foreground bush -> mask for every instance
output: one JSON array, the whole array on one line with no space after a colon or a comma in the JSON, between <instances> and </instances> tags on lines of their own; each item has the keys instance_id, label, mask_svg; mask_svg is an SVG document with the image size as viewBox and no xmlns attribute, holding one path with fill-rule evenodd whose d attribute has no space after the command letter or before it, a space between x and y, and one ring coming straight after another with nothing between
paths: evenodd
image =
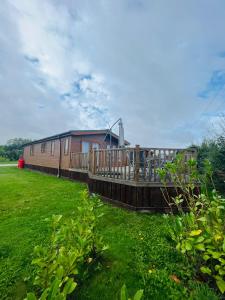
<instances>
[{"instance_id":1,"label":"foreground bush","mask_svg":"<svg viewBox=\"0 0 225 300\"><path fill-rule=\"evenodd\" d=\"M203 279L215 282L221 293L225 292L225 212L225 200L214 190L210 192L207 187L210 180L213 187L212 176L212 172L208 161L205 162L203 175L200 175L197 170L197 162L193 159L186 162L183 155L178 155L176 159L173 163L167 163L164 168L158 171L162 181L164 182L165 188L163 190L164 196L170 207L172 214L175 208L180 214L174 217L174 225L170 231L170 235L176 243L176 248L188 257L196 266ZM166 187L168 177L170 178L176 187L177 194L175 198L169 199ZM199 189L196 194L196 186L202 186L202 193ZM188 213L185 213L186 208L188 208Z\"/></svg>"},{"instance_id":2,"label":"foreground bush","mask_svg":"<svg viewBox=\"0 0 225 300\"><path fill-rule=\"evenodd\" d=\"M97 221L101 216L98 212L97 208L101 205L100 201L95 197L89 198L87 191L84 191L81 198L82 203L82 207L78 207L76 213L74 213L74 218L64 218L60 215L54 215L52 218L52 235L49 247L36 246L34 250L34 258L32 263L36 268L36 275L34 281L34 286L36 287L36 291L28 294L26 300L37 299L43 300L46 299L52 299L65 300L67 296L73 292L77 285L77 281L84 273L87 268L87 266L95 261L100 253L108 248L103 245L101 238L97 234L95 230Z\"/></svg>"}]
</instances>

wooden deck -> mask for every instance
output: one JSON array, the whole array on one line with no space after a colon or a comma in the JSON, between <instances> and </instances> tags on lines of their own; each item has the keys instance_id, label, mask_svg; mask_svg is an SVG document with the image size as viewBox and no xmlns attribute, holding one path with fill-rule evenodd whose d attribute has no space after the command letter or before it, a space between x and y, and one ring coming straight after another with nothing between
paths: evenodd
<instances>
[{"instance_id":1,"label":"wooden deck","mask_svg":"<svg viewBox=\"0 0 225 300\"><path fill-rule=\"evenodd\" d=\"M75 173L73 176L79 177L79 174L86 174L87 181L90 192L96 193L102 196L103 198L120 205L137 210L164 211L168 210L168 206L163 197L162 190L164 187L157 173L157 168L163 168L165 163L173 161L178 153L183 153L185 161L197 155L195 149L150 148L141 148L138 145L134 148L99 149L101 150L90 149L88 153L71 153L69 172ZM167 186L170 196L175 196L175 190L170 177L168 175L167 182ZM188 175L184 174L184 175L188 181Z\"/></svg>"}]
</instances>

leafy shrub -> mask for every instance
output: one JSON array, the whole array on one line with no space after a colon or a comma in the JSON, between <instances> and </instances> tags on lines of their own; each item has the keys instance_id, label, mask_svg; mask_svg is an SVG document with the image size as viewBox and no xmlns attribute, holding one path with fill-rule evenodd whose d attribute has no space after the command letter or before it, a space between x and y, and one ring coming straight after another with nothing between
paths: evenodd
<instances>
[{"instance_id":1,"label":"leafy shrub","mask_svg":"<svg viewBox=\"0 0 225 300\"><path fill-rule=\"evenodd\" d=\"M82 203L82 207L78 207L76 212L74 218L64 218L60 215L54 215L52 218L52 235L49 247L36 246L34 250L34 257L32 264L36 266L36 275L34 280L34 284L37 288L36 293L32 292L27 294L27 300L38 299L54 299L65 300L68 294L71 294L77 286L77 281L84 272L85 267L93 262L101 252L107 249L107 247L103 245L101 238L96 234L95 229L98 220L101 216L96 208L101 205L99 200L95 197L89 198L87 190L82 195L81 199ZM39 298L35 297L40 294Z\"/></svg>"},{"instance_id":2,"label":"leafy shrub","mask_svg":"<svg viewBox=\"0 0 225 300\"><path fill-rule=\"evenodd\" d=\"M201 273L204 279L214 280L221 293L225 293L225 217L225 200L214 190L210 192L207 185L210 179L213 187L211 163L205 160L204 167L204 172L201 174L198 173L196 160L192 159L186 162L183 155L178 155L176 159L173 163L167 163L163 169L158 170L159 175L165 186L164 195L165 198L171 208L171 212L173 212L174 207L178 210L180 214L174 218L175 222L170 232L171 237L176 243L177 250L188 256L188 258L194 262ZM170 199L166 190L166 186L168 177L172 180L175 186L177 193L176 197ZM201 184L203 193L196 193L196 187ZM188 207L188 213L185 213L185 207Z\"/></svg>"},{"instance_id":3,"label":"leafy shrub","mask_svg":"<svg viewBox=\"0 0 225 300\"><path fill-rule=\"evenodd\" d=\"M212 167L212 174L214 183L216 188L220 193L225 194L224 184L225 178L225 138L221 136L213 140L205 140L198 148L198 155L197 160L200 173L204 173L204 163L207 158L210 162Z\"/></svg>"}]
</instances>

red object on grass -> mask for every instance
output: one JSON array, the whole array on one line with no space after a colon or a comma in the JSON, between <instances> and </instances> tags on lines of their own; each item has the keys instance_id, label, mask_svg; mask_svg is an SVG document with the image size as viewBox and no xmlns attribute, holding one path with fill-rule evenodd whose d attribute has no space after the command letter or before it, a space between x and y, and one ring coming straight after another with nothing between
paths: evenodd
<instances>
[{"instance_id":1,"label":"red object on grass","mask_svg":"<svg viewBox=\"0 0 225 300\"><path fill-rule=\"evenodd\" d=\"M25 162L23 158L24 157L20 157L18 161L18 168L22 168L20 169L24 168L24 164Z\"/></svg>"}]
</instances>

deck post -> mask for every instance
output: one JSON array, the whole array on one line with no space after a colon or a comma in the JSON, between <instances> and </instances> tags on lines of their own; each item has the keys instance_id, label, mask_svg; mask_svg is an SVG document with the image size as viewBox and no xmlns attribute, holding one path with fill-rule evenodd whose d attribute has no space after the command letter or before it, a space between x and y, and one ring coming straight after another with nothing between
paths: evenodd
<instances>
[{"instance_id":1,"label":"deck post","mask_svg":"<svg viewBox=\"0 0 225 300\"><path fill-rule=\"evenodd\" d=\"M70 152L70 159L69 164L69 168L72 168L72 152Z\"/></svg>"},{"instance_id":2,"label":"deck post","mask_svg":"<svg viewBox=\"0 0 225 300\"><path fill-rule=\"evenodd\" d=\"M134 179L137 183L139 181L139 177L140 161L140 145L136 145L135 148L134 163L135 168L134 173Z\"/></svg>"},{"instance_id":3,"label":"deck post","mask_svg":"<svg viewBox=\"0 0 225 300\"><path fill-rule=\"evenodd\" d=\"M93 157L92 159L93 155L92 143L90 143L89 146L88 161L88 171L91 173L93 173L93 163L92 165Z\"/></svg>"},{"instance_id":4,"label":"deck post","mask_svg":"<svg viewBox=\"0 0 225 300\"><path fill-rule=\"evenodd\" d=\"M96 151L98 150L93 149L92 156L93 157L92 164L93 162L92 168L92 172L95 176L96 172Z\"/></svg>"}]
</instances>

